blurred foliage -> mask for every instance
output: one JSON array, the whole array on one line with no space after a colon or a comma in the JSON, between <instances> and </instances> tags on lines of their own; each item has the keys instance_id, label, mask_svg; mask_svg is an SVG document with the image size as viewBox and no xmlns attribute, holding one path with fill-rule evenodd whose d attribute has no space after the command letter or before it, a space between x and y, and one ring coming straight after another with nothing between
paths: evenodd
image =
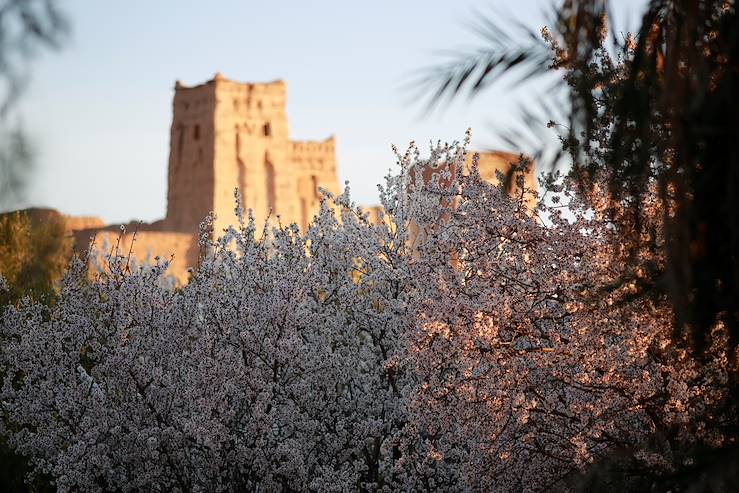
<instances>
[{"instance_id":1,"label":"blurred foliage","mask_svg":"<svg viewBox=\"0 0 739 493\"><path fill-rule=\"evenodd\" d=\"M53 301L55 294L54 286L61 278L71 255L71 238L65 229L65 218L56 211L40 209L30 209L25 211L17 211L0 215L0 274L7 280L8 290L0 295L0 305L15 303L25 295L49 303Z\"/></svg>"},{"instance_id":2,"label":"blurred foliage","mask_svg":"<svg viewBox=\"0 0 739 493\"><path fill-rule=\"evenodd\" d=\"M17 203L23 197L23 190L33 166L33 154L28 142L28 138L20 128L3 129L0 123L0 208L8 207Z\"/></svg>"},{"instance_id":3,"label":"blurred foliage","mask_svg":"<svg viewBox=\"0 0 739 493\"><path fill-rule=\"evenodd\" d=\"M64 217L56 211L40 209L29 210L0 214L0 275L6 280L6 290L0 290L0 314L6 305L17 303L25 296L48 303L53 303L55 298L55 286L60 280L71 256L71 238L66 230ZM38 492L53 491L48 479L39 478L30 484L24 484L25 476L31 470L26 459L13 453L4 435L0 432L0 492L11 492L34 491ZM0 414L0 431L6 423Z\"/></svg>"},{"instance_id":4,"label":"blurred foliage","mask_svg":"<svg viewBox=\"0 0 739 493\"><path fill-rule=\"evenodd\" d=\"M68 25L58 6L58 0L0 0L0 208L7 208L21 201L34 161L28 139L20 124L10 120L10 114L26 86L30 74L29 63L40 50L60 47L68 32ZM0 274L6 278L8 290L0 292L0 314L5 304L14 303L26 295L52 303L54 296L53 284L59 279L68 260L69 244L64 228L64 219L59 214L42 211L31 211L31 213L13 213L0 216ZM48 480L40 479L25 485L24 478L29 469L25 458L14 455L2 434L3 419L0 415L0 491L7 492L36 491L54 491Z\"/></svg>"}]
</instances>

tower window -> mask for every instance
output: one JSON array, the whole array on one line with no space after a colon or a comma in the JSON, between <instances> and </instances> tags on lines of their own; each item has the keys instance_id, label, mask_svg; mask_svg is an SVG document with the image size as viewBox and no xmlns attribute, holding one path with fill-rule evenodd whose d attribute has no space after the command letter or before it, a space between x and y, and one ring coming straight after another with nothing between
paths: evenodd
<instances>
[{"instance_id":1,"label":"tower window","mask_svg":"<svg viewBox=\"0 0 739 493\"><path fill-rule=\"evenodd\" d=\"M195 140L199 140L200 136L200 128L198 124L194 125L193 139Z\"/></svg>"},{"instance_id":2,"label":"tower window","mask_svg":"<svg viewBox=\"0 0 739 493\"><path fill-rule=\"evenodd\" d=\"M271 127L269 123L265 123L263 127L263 132L264 136L268 137L271 136Z\"/></svg>"}]
</instances>

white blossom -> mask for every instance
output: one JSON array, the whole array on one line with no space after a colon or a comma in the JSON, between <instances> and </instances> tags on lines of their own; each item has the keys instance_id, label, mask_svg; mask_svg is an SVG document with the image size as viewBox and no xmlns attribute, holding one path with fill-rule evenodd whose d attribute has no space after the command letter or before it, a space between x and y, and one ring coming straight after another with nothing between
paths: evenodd
<instances>
[{"instance_id":1,"label":"white blossom","mask_svg":"<svg viewBox=\"0 0 739 493\"><path fill-rule=\"evenodd\" d=\"M211 216L200 229L202 258L188 285L176 290L161 283L168 263L157 258L153 266L131 268L119 255L108 258L108 269L90 281L84 261L73 261L56 303L50 308L27 300L4 311L0 327L1 405L12 426L11 442L18 451L31 457L38 472L50 472L60 491L242 491L333 491L370 490L547 491L561 478L614 447L636 443L654 429L681 424L720 398L728 360L723 346L716 346L711 368L699 368L670 343L671 315L665 302L643 298L619 302L628 286L596 296L600 285L619 278L617 231L595 211L586 209L561 183L546 191L566 200L573 217L564 219L558 202L541 200L535 211L528 207L530 190L512 197L502 188L482 181L474 166L469 176L461 175L469 135L463 144L436 144L424 160L414 145L398 157L401 173L389 176L380 191L384 222L372 225L345 193L326 197L310 229L302 235L294 225L274 229L262 240L252 217L246 219L237 193L238 224L213 240ZM428 180L417 179L431 163L440 170Z\"/></svg>"}]
</instances>

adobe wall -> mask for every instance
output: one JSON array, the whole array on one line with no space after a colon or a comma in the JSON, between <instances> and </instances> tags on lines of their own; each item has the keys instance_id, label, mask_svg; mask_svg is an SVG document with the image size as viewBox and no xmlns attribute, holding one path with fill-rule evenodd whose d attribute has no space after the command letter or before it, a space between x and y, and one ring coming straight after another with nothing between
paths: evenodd
<instances>
[{"instance_id":1,"label":"adobe wall","mask_svg":"<svg viewBox=\"0 0 739 493\"><path fill-rule=\"evenodd\" d=\"M189 277L187 269L197 265L199 251L197 243L197 236L193 234L165 231L137 231L131 255L141 264L147 261L153 262L156 256L168 261L173 255L167 274L173 276L177 281L179 285L185 284ZM108 229L85 229L73 231L76 252L86 252L91 237L95 236L95 248L103 257L112 251L120 235L119 255L127 256L133 239L133 232L127 232L121 236L119 230L112 228Z\"/></svg>"},{"instance_id":2,"label":"adobe wall","mask_svg":"<svg viewBox=\"0 0 739 493\"><path fill-rule=\"evenodd\" d=\"M290 168L294 170L296 179L295 202L296 214L290 222L296 222L300 227L302 231L306 230L313 217L319 212L321 195L318 189L320 187L335 195L340 194L340 187L338 182L335 143L335 139L333 136L322 142L308 141L290 141L289 146L289 158Z\"/></svg>"},{"instance_id":3,"label":"adobe wall","mask_svg":"<svg viewBox=\"0 0 739 493\"><path fill-rule=\"evenodd\" d=\"M170 130L170 149L168 167L168 180L166 228L174 231L189 232L197 231L198 226L205 216L214 209L213 192L215 186L213 145L215 137L214 128L214 114L216 102L213 80L195 87L185 87L178 81L175 86L172 123Z\"/></svg>"},{"instance_id":4,"label":"adobe wall","mask_svg":"<svg viewBox=\"0 0 739 493\"><path fill-rule=\"evenodd\" d=\"M292 189L295 178L288 161L288 127L286 110L286 84L281 81L259 84L240 83L217 77L215 83L217 103L215 113L214 208L217 218L215 225L216 231L236 222L234 210L234 189L240 189L244 206L253 210L258 225L268 218L279 214L285 217L294 217L293 203L294 193Z\"/></svg>"},{"instance_id":5,"label":"adobe wall","mask_svg":"<svg viewBox=\"0 0 739 493\"><path fill-rule=\"evenodd\" d=\"M520 154L498 151L490 151L488 152L479 152L478 168L481 178L490 183L496 184L499 182L497 176L498 171L506 176L512 168L518 165ZM535 191L538 190L535 163L531 162L531 167L524 176L524 187ZM468 153L465 164L467 174L472 166L473 158L475 153ZM535 206L535 201L532 196L529 201L530 206Z\"/></svg>"},{"instance_id":6,"label":"adobe wall","mask_svg":"<svg viewBox=\"0 0 739 493\"><path fill-rule=\"evenodd\" d=\"M75 216L65 215L64 217L66 229L70 231L94 228L102 228L105 224L99 217L89 216Z\"/></svg>"},{"instance_id":7,"label":"adobe wall","mask_svg":"<svg viewBox=\"0 0 739 493\"><path fill-rule=\"evenodd\" d=\"M499 184L498 171L505 177L519 162L519 154L497 151L476 153L472 152L467 154L464 169L464 174L469 174L473 163L474 155L479 153L478 170L482 179L492 184ZM457 168L454 164L444 163L438 166L426 165L421 171L423 183L430 183L434 175L439 175L439 185L443 188L449 188L455 179ZM416 220L412 220L409 225L409 245L414 248L426 239L426 233L420 230L420 226ZM535 162L530 167L524 175L524 188L537 191L536 169ZM370 212L369 218L376 224L380 223L380 214L381 206L372 206L367 208ZM531 211L536 205L536 198L530 195L527 199L527 204ZM435 228L434 224L442 223L448 220L450 216L446 215L438 219L439 223L433 223L427 227ZM520 193L521 189L514 184L510 192L511 194ZM411 169L411 183L416 181L415 169ZM450 203L448 198L440 199L442 205L448 206ZM456 198L452 205L452 207L456 207ZM449 171L449 175L445 177L445 171Z\"/></svg>"},{"instance_id":8,"label":"adobe wall","mask_svg":"<svg viewBox=\"0 0 739 493\"><path fill-rule=\"evenodd\" d=\"M129 227L139 229L133 248L133 255L141 260L159 255L164 258L175 255L170 272L181 282L187 279L187 268L196 264L198 251L196 241L200 224L211 211L215 213L214 233L217 237L226 226L236 223L234 189L240 190L245 209L252 209L258 225L268 220L286 225L294 222L304 229L319 209L320 196L317 190L319 186L335 194L339 193L334 137L321 142L290 142L286 110L287 86L282 80L265 83L240 83L216 74L213 79L190 88L176 81L173 102L168 171L167 213L163 220ZM68 229L73 231L78 250L86 249L90 235L97 235L96 244L99 249L105 240L113 243L120 234L117 226L104 227L97 218L69 218ZM122 251L129 249L131 234L123 236Z\"/></svg>"},{"instance_id":9,"label":"adobe wall","mask_svg":"<svg viewBox=\"0 0 739 493\"><path fill-rule=\"evenodd\" d=\"M519 154L500 151L489 151L485 152L469 152L466 157L464 174L470 173L475 153L479 155L478 170L482 179L492 184L499 184L497 172L501 173L504 177L519 163ZM532 162L530 169L524 175L524 187L536 191L538 190L536 171L536 165ZM424 183L429 183L433 175L443 173L446 169L446 164L438 167L426 166L422 171ZM441 178L439 182L441 186L449 186L454 176L456 169L450 169L451 177ZM379 219L379 211L383 207L379 205L364 207L372 210L370 217ZM535 198L531 196L528 200L528 205L533 208L536 204ZM520 188L513 186L511 193L520 192ZM411 169L411 181L415 180L415 171Z\"/></svg>"},{"instance_id":10,"label":"adobe wall","mask_svg":"<svg viewBox=\"0 0 739 493\"><path fill-rule=\"evenodd\" d=\"M212 210L215 214L214 233L217 237L226 226L236 223L234 189L240 190L245 209L252 209L258 226L268 220L286 225L296 222L304 232L320 206L319 186L336 195L341 192L337 175L336 144L333 136L323 141L290 141L286 109L288 86L281 80L265 83L240 83L216 74L213 80L188 88L178 81L175 85L168 168L167 214L163 220L137 226L138 231L132 254L141 260L158 255L164 259L176 255L169 271L181 282L187 281L187 268L196 265L198 256L197 237L200 224ZM117 227L103 227L98 218L67 218L68 229L72 230L79 250L85 250L91 235L96 234L99 248L107 239L112 245L120 233ZM496 183L496 169L504 174L518 162L518 156L510 153L481 153L479 170L484 179ZM525 176L525 186L536 189L535 169ZM124 235L121 250L128 252L131 236ZM371 217L379 221L379 208L370 208ZM473 159L470 153L466 164L467 172ZM424 170L424 180L429 179L429 170Z\"/></svg>"},{"instance_id":11,"label":"adobe wall","mask_svg":"<svg viewBox=\"0 0 739 493\"><path fill-rule=\"evenodd\" d=\"M318 185L334 193L339 192L334 137L321 142L297 142L289 140L289 131L286 111L287 85L282 81L258 84L234 82L217 75L212 82L215 88L213 209L216 214L215 230L219 232L236 221L234 210L234 188L240 191L245 209L252 209L257 225L268 221L285 225L295 222L304 229L319 209Z\"/></svg>"}]
</instances>

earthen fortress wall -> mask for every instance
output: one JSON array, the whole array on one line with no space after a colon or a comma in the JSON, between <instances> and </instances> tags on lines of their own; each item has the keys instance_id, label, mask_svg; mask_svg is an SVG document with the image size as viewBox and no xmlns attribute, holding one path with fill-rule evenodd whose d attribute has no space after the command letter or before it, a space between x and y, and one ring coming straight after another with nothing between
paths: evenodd
<instances>
[{"instance_id":1,"label":"earthen fortress wall","mask_svg":"<svg viewBox=\"0 0 739 493\"><path fill-rule=\"evenodd\" d=\"M234 190L239 190L245 210L251 209L257 223L297 224L304 231L320 207L319 187L335 194L339 194L335 139L331 136L321 141L294 141L290 139L286 112L287 86L283 81L264 83L239 83L218 75L203 84L188 87L178 81L175 85L168 166L167 212L165 218L150 224L130 224L122 236L118 225L102 227L102 221L95 218L69 219L68 224L79 250L85 250L92 236L99 250L105 243L112 247L120 236L119 253L127 254L129 249L138 260L157 257L172 260L169 272L182 284L188 280L188 268L197 265L199 225L209 213L215 212L214 232L217 236L224 228L236 222ZM496 169L506 174L518 156L506 153L481 153L480 172L484 179L496 182ZM533 171L526 176L526 185L535 188ZM369 211L379 219L379 209L375 207ZM137 237L132 245L134 229Z\"/></svg>"},{"instance_id":2,"label":"earthen fortress wall","mask_svg":"<svg viewBox=\"0 0 739 493\"><path fill-rule=\"evenodd\" d=\"M290 141L286 111L287 86L283 81L264 83L239 83L217 75L204 84L188 87L179 82L175 84L168 167L167 213L164 219L151 224L130 225L120 241L128 252L133 230L137 231L132 253L139 259L158 256L173 259L170 271L181 283L187 280L187 268L197 263L197 235L200 223L212 211L216 217L214 227L216 234L236 222L234 190L238 189L245 209L251 209L258 224L265 222L288 224L296 223L304 230L320 207L319 186L335 194L339 193L335 143L333 135L322 141ZM105 242L112 244L120 234L118 227L103 227L91 221L71 221L70 227L79 246L87 244L93 235L99 248Z\"/></svg>"}]
</instances>

